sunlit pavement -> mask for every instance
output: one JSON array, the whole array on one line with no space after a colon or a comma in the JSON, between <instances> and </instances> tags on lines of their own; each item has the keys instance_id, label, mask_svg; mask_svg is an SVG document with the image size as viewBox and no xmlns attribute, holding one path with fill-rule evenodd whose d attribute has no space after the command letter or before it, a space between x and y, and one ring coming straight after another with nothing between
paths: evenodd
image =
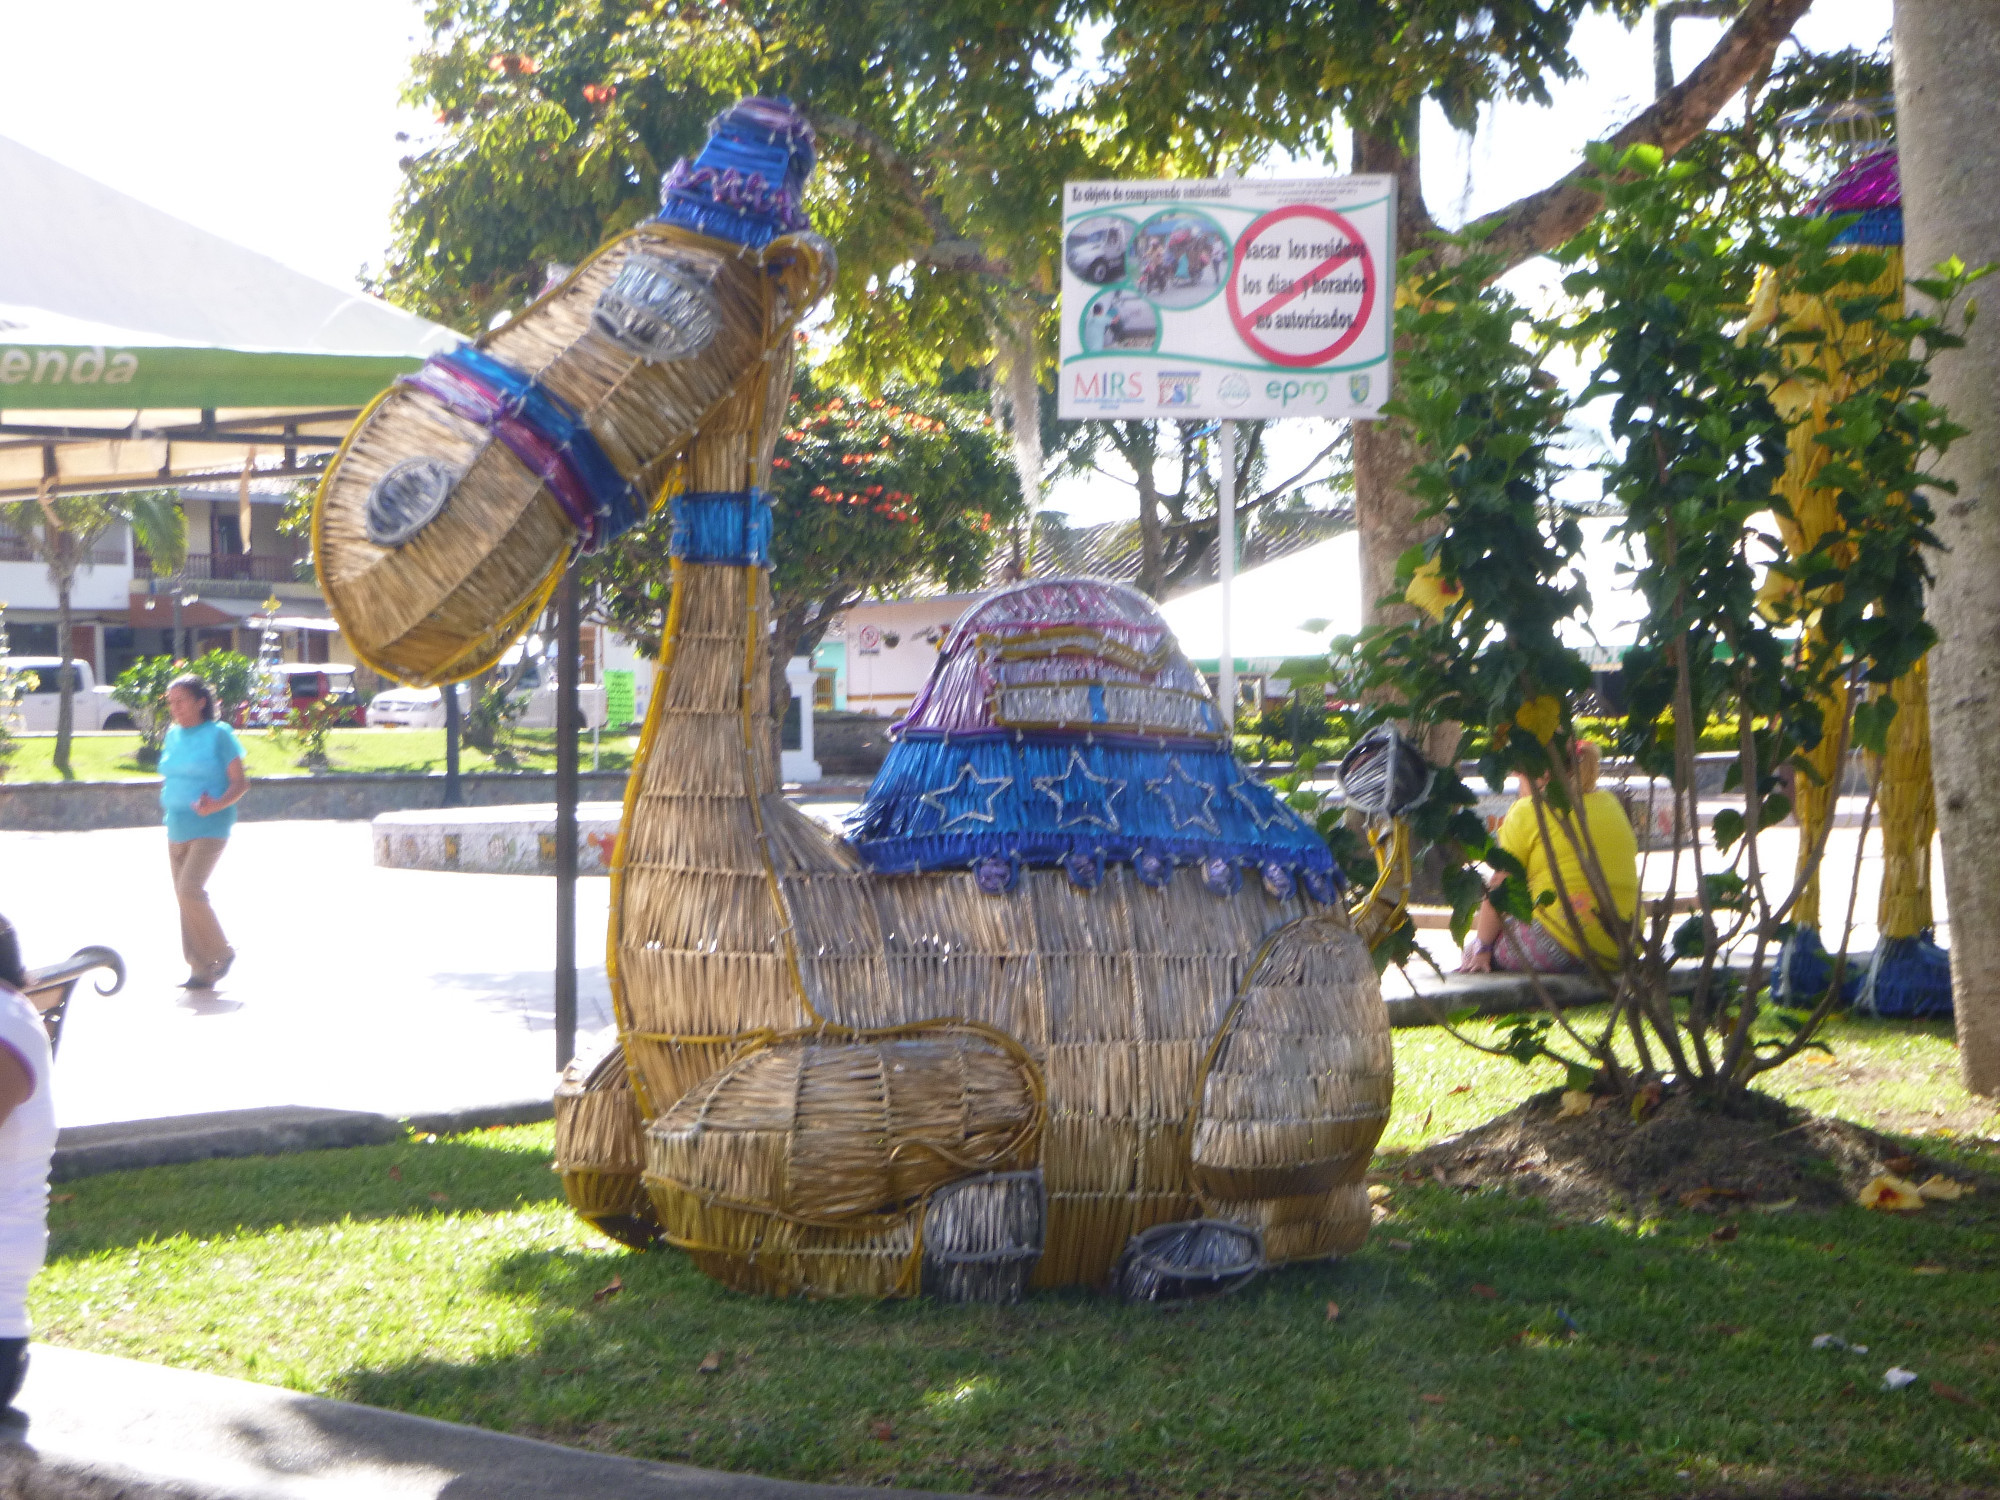
<instances>
[{"instance_id":1,"label":"sunlit pavement","mask_svg":"<svg viewBox=\"0 0 2000 1500\"><path fill-rule=\"evenodd\" d=\"M17 925L30 966L51 962L88 943L111 945L126 958L130 976L122 993L104 998L79 988L56 1063L60 1123L73 1125L275 1105L309 1105L409 1115L547 1096L554 1076L552 979L554 883L550 878L429 873L376 868L366 822L240 823L210 885L211 898L238 955L234 970L212 995L187 993L163 829L134 829L58 834L0 832L6 878L0 885L0 909ZM608 881L579 881L579 1043L585 1050L608 1043L611 1014L603 959Z\"/></svg>"}]
</instances>

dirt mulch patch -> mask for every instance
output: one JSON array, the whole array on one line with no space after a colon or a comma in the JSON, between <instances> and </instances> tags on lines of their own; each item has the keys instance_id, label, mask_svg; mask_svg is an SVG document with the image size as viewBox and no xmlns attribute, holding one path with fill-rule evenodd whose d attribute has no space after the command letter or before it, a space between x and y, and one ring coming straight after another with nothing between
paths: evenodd
<instances>
[{"instance_id":1,"label":"dirt mulch patch","mask_svg":"<svg viewBox=\"0 0 2000 1500\"><path fill-rule=\"evenodd\" d=\"M1823 1208L1851 1201L1868 1181L1887 1170L1916 1181L1938 1172L1963 1177L1963 1170L1931 1162L1890 1138L1850 1122L1811 1114L1766 1095L1751 1093L1726 1108L1671 1092L1638 1121L1619 1102L1606 1100L1581 1116L1562 1117L1560 1089L1536 1095L1502 1116L1414 1153L1400 1165L1404 1178L1428 1177L1456 1189L1499 1188L1544 1199L1558 1215L1581 1218L1675 1206L1719 1212L1757 1204Z\"/></svg>"}]
</instances>

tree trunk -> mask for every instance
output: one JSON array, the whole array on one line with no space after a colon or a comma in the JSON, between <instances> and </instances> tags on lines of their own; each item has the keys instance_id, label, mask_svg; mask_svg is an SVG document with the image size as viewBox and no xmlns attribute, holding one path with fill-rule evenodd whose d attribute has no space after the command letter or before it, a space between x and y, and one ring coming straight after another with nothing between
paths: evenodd
<instances>
[{"instance_id":1,"label":"tree trunk","mask_svg":"<svg viewBox=\"0 0 2000 1500\"><path fill-rule=\"evenodd\" d=\"M1036 375L1036 350L1030 314L1008 308L996 321L993 399L995 420L1005 424L1024 503L1023 517L1013 532L1014 562L1025 573L1032 565L1034 527L1042 496L1041 479L1044 461L1040 422L1040 390Z\"/></svg>"},{"instance_id":2,"label":"tree trunk","mask_svg":"<svg viewBox=\"0 0 2000 1500\"><path fill-rule=\"evenodd\" d=\"M1929 394L1970 430L1937 467L1959 492L1937 495L1941 541L1930 613L1941 639L1931 658L1931 716L1934 770L1951 927L1951 967L1963 1081L1973 1093L2000 1094L2000 741L1993 729L2000 716L2000 399L2000 322L1982 317L1967 329L1968 346L1939 357ZM2000 118L1993 110L1992 89L2000 70L2000 0L1896 0L1894 61L1906 234L1906 274L1917 276L1954 254L1972 266L2000 259Z\"/></svg>"},{"instance_id":3,"label":"tree trunk","mask_svg":"<svg viewBox=\"0 0 2000 1500\"><path fill-rule=\"evenodd\" d=\"M1353 453L1356 520L1360 538L1361 581L1366 622L1377 625L1404 623L1416 618L1408 605L1381 603L1394 589L1397 559L1408 549L1422 543L1438 530L1437 522L1419 519L1420 500L1407 489L1404 479L1417 460L1417 451L1402 424L1390 418L1353 423ZM1385 118L1354 132L1353 171L1394 176L1398 185L1398 255L1420 247L1423 237L1435 228L1422 200L1419 172L1417 107L1413 105L1396 117ZM1398 378L1392 363L1391 389Z\"/></svg>"},{"instance_id":4,"label":"tree trunk","mask_svg":"<svg viewBox=\"0 0 2000 1500\"><path fill-rule=\"evenodd\" d=\"M58 719L53 761L56 772L65 778L70 778L74 706L73 697L71 577L66 571L59 577L57 587L58 617L58 653L61 659L58 678Z\"/></svg>"}]
</instances>

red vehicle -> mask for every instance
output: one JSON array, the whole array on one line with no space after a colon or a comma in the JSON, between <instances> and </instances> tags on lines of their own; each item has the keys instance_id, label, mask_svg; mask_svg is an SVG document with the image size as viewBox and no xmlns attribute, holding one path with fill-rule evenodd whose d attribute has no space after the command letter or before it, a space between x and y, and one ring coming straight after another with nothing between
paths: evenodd
<instances>
[{"instance_id":1,"label":"red vehicle","mask_svg":"<svg viewBox=\"0 0 2000 1500\"><path fill-rule=\"evenodd\" d=\"M366 710L355 690L353 666L339 663L285 663L276 669L288 680L290 705L296 709L330 698L347 709L338 723L362 728L366 723Z\"/></svg>"}]
</instances>

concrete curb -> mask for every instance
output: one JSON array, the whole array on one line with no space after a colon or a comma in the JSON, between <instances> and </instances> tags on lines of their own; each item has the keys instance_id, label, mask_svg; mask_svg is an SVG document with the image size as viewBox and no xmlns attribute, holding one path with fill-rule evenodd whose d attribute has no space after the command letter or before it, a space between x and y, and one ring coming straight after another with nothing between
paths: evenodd
<instances>
[{"instance_id":1,"label":"concrete curb","mask_svg":"<svg viewBox=\"0 0 2000 1500\"><path fill-rule=\"evenodd\" d=\"M571 1496L593 1500L944 1500L912 1491L815 1485L621 1458L206 1374L39 1344L32 1349L26 1383L16 1404L27 1420L0 1429L0 1495L9 1500L359 1500L557 1500Z\"/></svg>"},{"instance_id":2,"label":"concrete curb","mask_svg":"<svg viewBox=\"0 0 2000 1500\"><path fill-rule=\"evenodd\" d=\"M446 1135L495 1126L534 1123L552 1118L552 1101L541 1099L479 1106L399 1118L380 1113L299 1106L281 1106L70 1127L60 1131L49 1180L57 1183L106 1173L213 1159L277 1155L394 1142L409 1133Z\"/></svg>"}]
</instances>

